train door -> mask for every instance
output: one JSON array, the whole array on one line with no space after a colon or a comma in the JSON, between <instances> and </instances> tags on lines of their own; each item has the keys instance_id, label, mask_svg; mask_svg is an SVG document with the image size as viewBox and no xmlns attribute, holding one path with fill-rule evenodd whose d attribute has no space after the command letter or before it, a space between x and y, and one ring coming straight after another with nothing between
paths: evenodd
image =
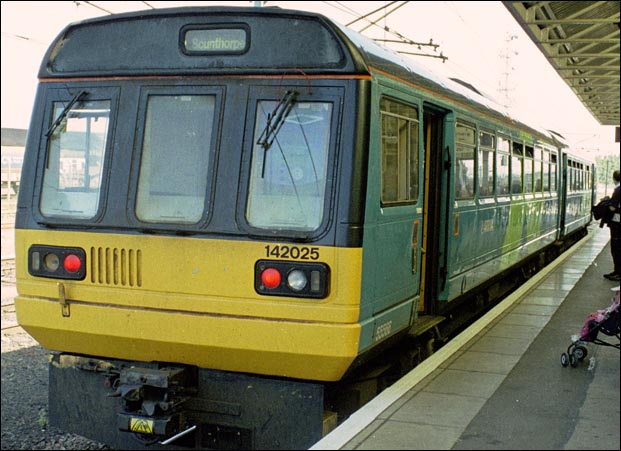
<instances>
[{"instance_id":1,"label":"train door","mask_svg":"<svg viewBox=\"0 0 621 451\"><path fill-rule=\"evenodd\" d=\"M363 277L360 321L362 325L361 348L365 348L396 331L408 327L416 310L420 288L420 272L423 211L423 187L422 110L420 100L399 90L380 84L375 86L371 110L372 119L369 140L369 158L365 215L365 229L363 239Z\"/></svg>"},{"instance_id":2,"label":"train door","mask_svg":"<svg viewBox=\"0 0 621 451\"><path fill-rule=\"evenodd\" d=\"M446 287L446 282L448 263L448 254L447 245L449 237L448 221L451 205L451 191L449 187L449 180L451 163L450 150L447 144L448 140L446 134L451 129L452 117L447 115L447 111L428 103L424 103L422 128L423 132L424 174L423 224L421 241L422 245L421 262L421 292L418 308L419 314L436 314L437 301Z\"/></svg>"}]
</instances>

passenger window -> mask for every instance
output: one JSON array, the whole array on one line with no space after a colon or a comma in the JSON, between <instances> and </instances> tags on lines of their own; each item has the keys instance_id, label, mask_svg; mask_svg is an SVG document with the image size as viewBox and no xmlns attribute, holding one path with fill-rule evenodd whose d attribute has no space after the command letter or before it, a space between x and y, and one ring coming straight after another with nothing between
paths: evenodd
<instances>
[{"instance_id":1,"label":"passenger window","mask_svg":"<svg viewBox=\"0 0 621 451\"><path fill-rule=\"evenodd\" d=\"M509 195L510 154L510 142L506 137L499 136L498 139L496 171L497 195Z\"/></svg>"},{"instance_id":2,"label":"passenger window","mask_svg":"<svg viewBox=\"0 0 621 451\"><path fill-rule=\"evenodd\" d=\"M523 144L514 142L512 151L511 172L511 194L521 194L523 185L523 169L522 165L523 159Z\"/></svg>"},{"instance_id":3,"label":"passenger window","mask_svg":"<svg viewBox=\"0 0 621 451\"><path fill-rule=\"evenodd\" d=\"M550 155L550 191L552 192L556 192L557 190L557 155L554 151Z\"/></svg>"},{"instance_id":4,"label":"passenger window","mask_svg":"<svg viewBox=\"0 0 621 451\"><path fill-rule=\"evenodd\" d=\"M568 162L568 168L567 170L568 174L567 187L569 192L574 192L575 190L575 186L576 172L574 166L574 162L570 160Z\"/></svg>"},{"instance_id":5,"label":"passenger window","mask_svg":"<svg viewBox=\"0 0 621 451\"><path fill-rule=\"evenodd\" d=\"M215 95L149 95L147 105L144 133L142 140L142 150L136 207L136 216L142 221L152 223L166 223L193 224L198 222L203 215L209 175L209 164L212 151L212 134L214 122Z\"/></svg>"},{"instance_id":6,"label":"passenger window","mask_svg":"<svg viewBox=\"0 0 621 451\"><path fill-rule=\"evenodd\" d=\"M539 147L535 148L534 169L533 178L534 176L534 193L542 193L543 189L542 180L542 169L543 149Z\"/></svg>"},{"instance_id":7,"label":"passenger window","mask_svg":"<svg viewBox=\"0 0 621 451\"><path fill-rule=\"evenodd\" d=\"M550 192L550 153L548 149L544 149L543 152L543 162L542 171L543 191L545 192Z\"/></svg>"},{"instance_id":8,"label":"passenger window","mask_svg":"<svg viewBox=\"0 0 621 451\"><path fill-rule=\"evenodd\" d=\"M97 101L78 101L65 112L67 102L55 102L53 106L53 118L48 146L47 158L44 171L40 207L41 214L47 217L57 217L87 219L94 217L98 210L110 115L110 100L99 100Z\"/></svg>"},{"instance_id":9,"label":"passenger window","mask_svg":"<svg viewBox=\"0 0 621 451\"><path fill-rule=\"evenodd\" d=\"M474 177L475 169L474 165L475 149L475 128L459 123L456 126L456 133L455 137L456 143L455 185L455 200L474 199Z\"/></svg>"},{"instance_id":10,"label":"passenger window","mask_svg":"<svg viewBox=\"0 0 621 451\"><path fill-rule=\"evenodd\" d=\"M380 106L381 112L381 180L382 185L381 198L382 204L391 204L417 201L419 190L419 130L418 111L416 107L382 97Z\"/></svg>"},{"instance_id":11,"label":"passenger window","mask_svg":"<svg viewBox=\"0 0 621 451\"><path fill-rule=\"evenodd\" d=\"M479 195L483 197L488 197L493 195L494 181L494 160L495 138L493 134L486 132L479 132L479 152L478 175Z\"/></svg>"},{"instance_id":12,"label":"passenger window","mask_svg":"<svg viewBox=\"0 0 621 451\"><path fill-rule=\"evenodd\" d=\"M525 148L525 152L523 162L523 171L524 175L523 179L524 183L524 193L530 194L533 193L534 171L534 150L532 146L527 145Z\"/></svg>"}]
</instances>

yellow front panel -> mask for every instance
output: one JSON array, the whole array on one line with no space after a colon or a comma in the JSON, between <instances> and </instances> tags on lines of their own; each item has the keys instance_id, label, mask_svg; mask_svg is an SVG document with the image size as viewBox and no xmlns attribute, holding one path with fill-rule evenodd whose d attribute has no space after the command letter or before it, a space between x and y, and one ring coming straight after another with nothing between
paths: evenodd
<instances>
[{"instance_id":1,"label":"yellow front panel","mask_svg":"<svg viewBox=\"0 0 621 451\"><path fill-rule=\"evenodd\" d=\"M114 235L71 232L44 232L16 230L16 246L18 295L16 305L19 323L48 349L98 356L147 361L155 360L192 364L208 368L320 380L335 380L341 377L357 354L360 330L358 319L360 292L361 249L316 247L320 262L330 266L330 290L327 299L316 300L284 297L259 296L254 290L254 265L257 260L267 259L266 250L268 243L170 237ZM84 281L66 281L29 276L27 269L28 248L31 244L82 247L87 253L87 273ZM63 285L69 308L69 317L63 316L58 297L60 281Z\"/></svg>"},{"instance_id":2,"label":"yellow front panel","mask_svg":"<svg viewBox=\"0 0 621 451\"><path fill-rule=\"evenodd\" d=\"M47 349L104 357L111 357L130 360L176 362L214 369L327 381L340 379L356 355L360 330L358 324L346 325L276 321L132 309L120 309L109 306L93 306L86 304L71 304L69 317L62 317L57 302L26 298L19 296L15 300L19 320L23 327Z\"/></svg>"}]
</instances>

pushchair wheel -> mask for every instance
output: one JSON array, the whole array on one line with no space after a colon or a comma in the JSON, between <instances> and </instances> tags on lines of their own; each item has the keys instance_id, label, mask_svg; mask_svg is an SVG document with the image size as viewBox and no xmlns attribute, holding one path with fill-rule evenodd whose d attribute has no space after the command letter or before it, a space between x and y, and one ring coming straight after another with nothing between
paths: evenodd
<instances>
[{"instance_id":1,"label":"pushchair wheel","mask_svg":"<svg viewBox=\"0 0 621 451\"><path fill-rule=\"evenodd\" d=\"M567 367L569 363L569 357L567 353L562 353L561 358L561 364L563 367Z\"/></svg>"},{"instance_id":2,"label":"pushchair wheel","mask_svg":"<svg viewBox=\"0 0 621 451\"><path fill-rule=\"evenodd\" d=\"M586 347L582 346L577 346L573 352L573 353L578 360L582 361L587 356L588 352Z\"/></svg>"},{"instance_id":3,"label":"pushchair wheel","mask_svg":"<svg viewBox=\"0 0 621 451\"><path fill-rule=\"evenodd\" d=\"M574 368L576 367L578 363L578 359L575 354L576 353L573 353L569 355L569 362L572 368Z\"/></svg>"}]
</instances>

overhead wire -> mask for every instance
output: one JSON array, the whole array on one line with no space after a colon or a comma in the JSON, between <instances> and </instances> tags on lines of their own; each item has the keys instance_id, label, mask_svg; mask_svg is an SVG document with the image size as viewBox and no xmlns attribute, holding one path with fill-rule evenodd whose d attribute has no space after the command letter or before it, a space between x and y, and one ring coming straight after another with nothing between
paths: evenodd
<instances>
[{"instance_id":1,"label":"overhead wire","mask_svg":"<svg viewBox=\"0 0 621 451\"><path fill-rule=\"evenodd\" d=\"M366 14L362 15L340 2L333 2L340 6L342 10L346 10L351 14L359 16L355 19L347 24L347 27L362 20L365 20L370 23L357 32L362 33L372 26L375 26L399 39L393 40L373 38L376 42L384 42L388 43L412 45L417 46L419 50L423 47L433 47L435 52L439 46L433 43L433 39L430 39L429 42L417 42L405 36L399 32L387 26L378 25L379 21L386 18L400 8L407 5L410 1L404 1L399 5L386 13L378 19L374 20L369 19L370 16L391 6L398 2L394 1L389 3ZM436 58L446 61L448 57L444 56L441 51L440 55L436 55L425 53L416 53L396 50L398 53ZM323 2L332 6L329 2Z\"/></svg>"},{"instance_id":2,"label":"overhead wire","mask_svg":"<svg viewBox=\"0 0 621 451\"><path fill-rule=\"evenodd\" d=\"M397 10L404 6L409 2L406 1L402 2L402 3L386 13L374 21L372 21L365 27L364 27L358 31L361 33L372 26L377 25L375 26L379 26L386 31L388 27L384 26L383 27L377 24L380 20L385 19L391 14ZM384 9L393 4L397 2L392 2L391 4L382 9Z\"/></svg>"},{"instance_id":3,"label":"overhead wire","mask_svg":"<svg viewBox=\"0 0 621 451\"><path fill-rule=\"evenodd\" d=\"M393 1L388 4L374 10L364 15L360 16L354 20L346 24L346 26L350 27L350 26L359 21L365 19L370 16L378 12L395 3L398 3L395 1ZM335 2L338 3L340 2Z\"/></svg>"},{"instance_id":4,"label":"overhead wire","mask_svg":"<svg viewBox=\"0 0 621 451\"><path fill-rule=\"evenodd\" d=\"M105 12L109 14L113 14L114 13L110 11L95 4L95 2L87 1L84 1L80 2L74 2L79 6L80 3L83 3L100 10Z\"/></svg>"}]
</instances>

